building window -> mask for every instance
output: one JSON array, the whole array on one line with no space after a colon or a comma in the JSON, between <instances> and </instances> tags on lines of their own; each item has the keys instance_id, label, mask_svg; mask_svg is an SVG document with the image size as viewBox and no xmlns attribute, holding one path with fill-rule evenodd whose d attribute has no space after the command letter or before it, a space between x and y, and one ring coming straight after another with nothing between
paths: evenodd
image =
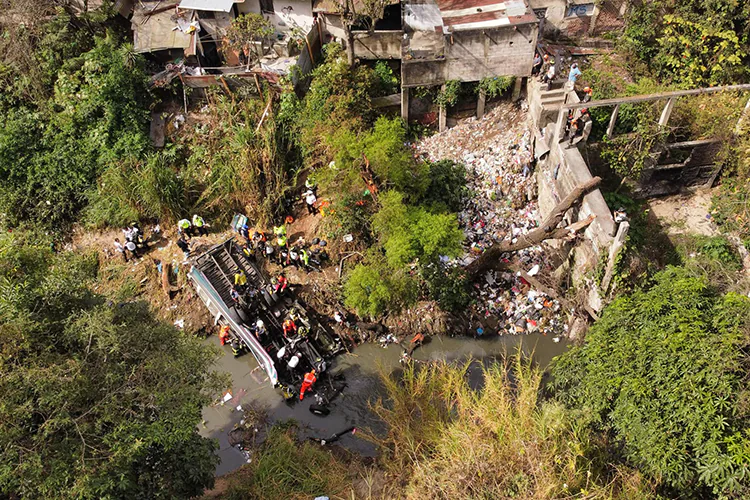
<instances>
[{"instance_id":1,"label":"building window","mask_svg":"<svg viewBox=\"0 0 750 500\"><path fill-rule=\"evenodd\" d=\"M267 13L271 14L275 12L274 7L273 0L259 0L260 2L260 8L262 13Z\"/></svg>"},{"instance_id":2,"label":"building window","mask_svg":"<svg viewBox=\"0 0 750 500\"><path fill-rule=\"evenodd\" d=\"M566 12L566 17L585 17L593 15L594 7L594 3L587 3L585 4L580 4L568 5Z\"/></svg>"},{"instance_id":3,"label":"building window","mask_svg":"<svg viewBox=\"0 0 750 500\"><path fill-rule=\"evenodd\" d=\"M538 9L533 9L533 11L537 18L540 20L546 19L547 15L547 8L542 8Z\"/></svg>"}]
</instances>

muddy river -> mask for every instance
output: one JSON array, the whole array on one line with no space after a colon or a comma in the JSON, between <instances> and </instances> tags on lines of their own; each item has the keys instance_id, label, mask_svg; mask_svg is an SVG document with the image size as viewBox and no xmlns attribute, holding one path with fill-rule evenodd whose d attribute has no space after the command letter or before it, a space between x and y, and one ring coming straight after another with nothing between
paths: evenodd
<instances>
[{"instance_id":1,"label":"muddy river","mask_svg":"<svg viewBox=\"0 0 750 500\"><path fill-rule=\"evenodd\" d=\"M331 414L323 418L312 414L307 408L316 401L314 397L306 397L304 401L289 405L283 401L279 393L271 387L265 374L249 354L234 359L228 346L220 347L226 352L219 362L218 369L232 375L232 399L223 404L204 408L201 434L218 440L220 444L219 454L221 461L215 473L219 476L238 468L247 460L241 451L229 444L228 433L242 418L241 405L259 404L266 407L271 421L293 419L300 423L302 437L327 437L350 426L378 428L378 423L368 410L368 401L377 396L380 390L377 373L380 367L387 372L399 369L402 348L394 343L384 348L375 344L364 344L355 348L351 353L338 356L329 372L344 374L347 386L331 405ZM473 339L462 337L435 337L414 352L414 360L463 360L469 357L487 362L514 350L520 343L526 353L533 353L533 360L546 367L552 359L567 349L565 341L555 343L552 338L539 335L527 335ZM364 455L375 455L374 445L348 433L336 443ZM219 347L219 341L215 335L205 341ZM478 370L469 376L479 378Z\"/></svg>"}]
</instances>

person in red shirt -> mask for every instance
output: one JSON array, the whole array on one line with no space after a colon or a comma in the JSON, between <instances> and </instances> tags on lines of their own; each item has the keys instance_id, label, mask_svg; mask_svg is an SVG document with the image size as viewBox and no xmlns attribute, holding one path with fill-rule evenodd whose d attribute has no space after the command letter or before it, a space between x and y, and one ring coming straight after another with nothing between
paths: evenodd
<instances>
[{"instance_id":1,"label":"person in red shirt","mask_svg":"<svg viewBox=\"0 0 750 500\"><path fill-rule=\"evenodd\" d=\"M288 337L289 333L295 333L295 335L297 331L297 327L296 325L292 319L286 319L282 324L284 336Z\"/></svg>"},{"instance_id":2,"label":"person in red shirt","mask_svg":"<svg viewBox=\"0 0 750 500\"><path fill-rule=\"evenodd\" d=\"M288 281L286 277L282 274L280 274L277 279L277 283L274 292L277 293L283 293L286 289L288 286Z\"/></svg>"},{"instance_id":3,"label":"person in red shirt","mask_svg":"<svg viewBox=\"0 0 750 500\"><path fill-rule=\"evenodd\" d=\"M300 401L304 400L304 394L306 391L311 389L312 385L316 382L317 378L316 377L316 372L313 368L311 371L305 374L304 379L302 385L300 389Z\"/></svg>"}]
</instances>

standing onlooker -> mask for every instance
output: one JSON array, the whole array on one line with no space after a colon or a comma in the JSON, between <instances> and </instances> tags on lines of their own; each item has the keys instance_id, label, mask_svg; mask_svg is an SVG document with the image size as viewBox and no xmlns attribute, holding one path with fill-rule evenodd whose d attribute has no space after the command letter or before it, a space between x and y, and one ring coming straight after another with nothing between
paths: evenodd
<instances>
[{"instance_id":1,"label":"standing onlooker","mask_svg":"<svg viewBox=\"0 0 750 500\"><path fill-rule=\"evenodd\" d=\"M570 70L568 80L570 82L575 83L577 79L582 73L578 67L577 63L573 63Z\"/></svg>"},{"instance_id":2,"label":"standing onlooker","mask_svg":"<svg viewBox=\"0 0 750 500\"><path fill-rule=\"evenodd\" d=\"M306 205L307 207L308 213L313 215L317 214L317 210L315 204L317 200L316 196L312 190L308 189L303 195L305 198Z\"/></svg>"},{"instance_id":3,"label":"standing onlooker","mask_svg":"<svg viewBox=\"0 0 750 500\"><path fill-rule=\"evenodd\" d=\"M532 76L535 76L539 74L541 70L543 63L543 62L542 58L538 52L535 52L535 55L533 61Z\"/></svg>"},{"instance_id":4,"label":"standing onlooker","mask_svg":"<svg viewBox=\"0 0 750 500\"><path fill-rule=\"evenodd\" d=\"M549 68L543 78L542 82L545 83L550 83L555 79L556 73L555 61L554 59L550 59L550 64Z\"/></svg>"},{"instance_id":5,"label":"standing onlooker","mask_svg":"<svg viewBox=\"0 0 750 500\"><path fill-rule=\"evenodd\" d=\"M127 256L125 247L120 242L119 238L115 238L114 241L114 246L117 252L118 252L122 255L125 262L128 262L128 258Z\"/></svg>"},{"instance_id":6,"label":"standing onlooker","mask_svg":"<svg viewBox=\"0 0 750 500\"><path fill-rule=\"evenodd\" d=\"M192 237L192 227L191 222L187 219L181 219L178 223L178 233L187 237Z\"/></svg>"}]
</instances>

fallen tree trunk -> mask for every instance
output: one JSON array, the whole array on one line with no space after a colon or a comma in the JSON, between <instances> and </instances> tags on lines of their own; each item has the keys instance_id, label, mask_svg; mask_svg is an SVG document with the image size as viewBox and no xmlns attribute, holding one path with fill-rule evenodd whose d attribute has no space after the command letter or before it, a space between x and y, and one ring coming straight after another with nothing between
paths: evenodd
<instances>
[{"instance_id":1,"label":"fallen tree trunk","mask_svg":"<svg viewBox=\"0 0 750 500\"><path fill-rule=\"evenodd\" d=\"M567 211L581 201L584 195L598 186L601 181L601 177L595 177L576 187L556 206L539 227L526 234L519 237L515 243L511 240L506 240L492 245L478 258L467 267L467 274L472 280L484 271L492 268L500 260L502 253L515 252L536 245L547 239L559 239L588 225L593 221L592 217L565 228L557 228Z\"/></svg>"}]
</instances>

